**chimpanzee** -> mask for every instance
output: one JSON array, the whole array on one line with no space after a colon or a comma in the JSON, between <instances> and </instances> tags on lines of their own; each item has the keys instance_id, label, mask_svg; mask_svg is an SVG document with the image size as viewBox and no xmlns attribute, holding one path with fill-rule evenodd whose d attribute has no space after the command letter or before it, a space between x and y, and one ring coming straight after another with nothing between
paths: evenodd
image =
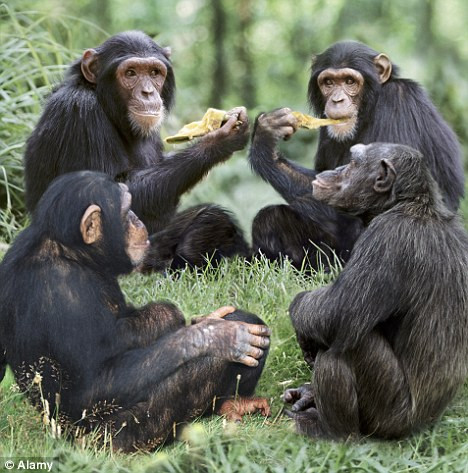
<instances>
[{"instance_id":1,"label":"chimpanzee","mask_svg":"<svg viewBox=\"0 0 468 473\"><path fill-rule=\"evenodd\" d=\"M349 162L349 148L356 143L391 142L409 145L419 150L427 160L433 176L440 186L445 203L452 210L457 210L464 191L464 181L460 148L456 137L441 117L425 93L416 82L398 77L398 67L392 64L386 54L380 54L364 44L349 41L336 43L314 59L308 89L309 102L319 116L337 119L349 119L344 123L321 128L314 170L304 168L284 158L277 150L278 140L289 138L296 130L296 120L290 109L284 108L259 116L255 125L249 157L253 170L276 189L289 205L270 206L260 210L253 222L252 233L254 252L260 251L270 258L287 255L297 267L301 266L306 253L312 268L317 265L317 257L324 254L329 257L331 248L345 262L363 226L360 220L335 211L312 196L311 183L317 172L333 169Z\"/></svg>"},{"instance_id":2,"label":"chimpanzee","mask_svg":"<svg viewBox=\"0 0 468 473\"><path fill-rule=\"evenodd\" d=\"M465 380L468 370L468 236L456 214L446 208L429 166L430 161L415 150L404 145L378 143L365 146L361 144L352 147L350 164L319 173L313 183L313 192L317 200L362 218L368 225L357 241L346 267L331 286L297 294L290 307L290 316L306 360L315 368L313 384L287 390L283 399L293 404L291 415L295 420L299 431L312 436L344 438L350 435L373 435L384 438L397 438L408 434L436 420Z\"/></svg>"},{"instance_id":3,"label":"chimpanzee","mask_svg":"<svg viewBox=\"0 0 468 473\"><path fill-rule=\"evenodd\" d=\"M5 256L0 269L0 344L22 390L26 391L34 404L48 404L46 411L85 430L100 428L113 434L112 447L126 451L151 448L171 439L176 425L212 410L230 413L235 417L258 408L268 414L266 399L252 398L236 404L232 396L251 396L263 368L268 348L270 331L257 316L226 306L186 327L183 314L171 303L155 302L138 309L126 304L117 280L117 275L129 272L143 259L149 243L145 226L130 209L131 196L126 185L115 183L109 175L81 170L58 177L43 195L33 215L31 226L22 232Z\"/></svg>"},{"instance_id":4,"label":"chimpanzee","mask_svg":"<svg viewBox=\"0 0 468 473\"><path fill-rule=\"evenodd\" d=\"M234 152L243 148L248 140L248 121L245 108L240 107L229 111L230 118L221 128L208 134L191 147L170 155L164 155L159 129L164 118L174 103L175 82L169 49L161 47L142 32L130 31L113 36L95 49L86 50L81 59L72 64L64 80L51 94L36 128L28 140L25 157L26 205L31 212L49 184L56 176L69 172L81 170L101 171L120 181L126 182L133 195L133 210L142 218L151 235L164 230L164 235L151 237L152 245L146 265L150 268L154 265L180 267L186 264L204 266L207 254L214 261L223 256L248 255L249 248L239 228L228 212L215 205L201 205L176 215L180 196L201 180L214 165L224 161Z\"/></svg>"}]
</instances>

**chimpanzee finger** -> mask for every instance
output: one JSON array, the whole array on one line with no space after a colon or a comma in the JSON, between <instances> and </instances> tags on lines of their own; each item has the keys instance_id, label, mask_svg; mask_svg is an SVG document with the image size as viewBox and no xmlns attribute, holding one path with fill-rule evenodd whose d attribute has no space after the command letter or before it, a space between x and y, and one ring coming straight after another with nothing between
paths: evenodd
<instances>
[{"instance_id":1,"label":"chimpanzee finger","mask_svg":"<svg viewBox=\"0 0 468 473\"><path fill-rule=\"evenodd\" d=\"M259 363L259 361L252 357L246 355L242 355L238 357L237 362L238 362L250 367L257 367Z\"/></svg>"},{"instance_id":2,"label":"chimpanzee finger","mask_svg":"<svg viewBox=\"0 0 468 473\"><path fill-rule=\"evenodd\" d=\"M206 315L199 316L193 317L190 321L192 325L196 324L208 319L218 319L222 318L236 310L236 308L232 306L223 306L210 313Z\"/></svg>"},{"instance_id":3,"label":"chimpanzee finger","mask_svg":"<svg viewBox=\"0 0 468 473\"><path fill-rule=\"evenodd\" d=\"M237 309L233 306L222 306L214 311L208 315L208 317L213 318L222 318L231 313L235 311Z\"/></svg>"},{"instance_id":4,"label":"chimpanzee finger","mask_svg":"<svg viewBox=\"0 0 468 473\"><path fill-rule=\"evenodd\" d=\"M288 107L281 107L275 109L271 112L268 114L272 116L278 117L289 114L293 111Z\"/></svg>"},{"instance_id":5,"label":"chimpanzee finger","mask_svg":"<svg viewBox=\"0 0 468 473\"><path fill-rule=\"evenodd\" d=\"M247 111L245 107L241 106L237 107L235 107L227 112L226 111L226 115L231 116L233 115L237 117L237 120L242 121L246 120L247 118Z\"/></svg>"},{"instance_id":6,"label":"chimpanzee finger","mask_svg":"<svg viewBox=\"0 0 468 473\"><path fill-rule=\"evenodd\" d=\"M248 123L248 118L247 111L245 107L240 107L239 113L238 116L238 120L244 123Z\"/></svg>"},{"instance_id":7,"label":"chimpanzee finger","mask_svg":"<svg viewBox=\"0 0 468 473\"><path fill-rule=\"evenodd\" d=\"M270 342L269 337L264 336L264 337L261 336L251 335L249 339L249 341L250 345L261 348L267 348L270 344Z\"/></svg>"},{"instance_id":8,"label":"chimpanzee finger","mask_svg":"<svg viewBox=\"0 0 468 473\"><path fill-rule=\"evenodd\" d=\"M237 116L235 115L233 115L228 118L228 119L222 126L219 130L220 133L229 134L236 124L237 122Z\"/></svg>"},{"instance_id":9,"label":"chimpanzee finger","mask_svg":"<svg viewBox=\"0 0 468 473\"><path fill-rule=\"evenodd\" d=\"M287 126L283 128L282 127L281 131L283 138L284 141L288 141L291 137L294 134L295 130L292 126Z\"/></svg>"},{"instance_id":10,"label":"chimpanzee finger","mask_svg":"<svg viewBox=\"0 0 468 473\"><path fill-rule=\"evenodd\" d=\"M248 346L246 350L245 349L245 354L254 358L258 360L259 359L263 356L264 352L263 350L254 346Z\"/></svg>"},{"instance_id":11,"label":"chimpanzee finger","mask_svg":"<svg viewBox=\"0 0 468 473\"><path fill-rule=\"evenodd\" d=\"M254 324L250 324L243 322L247 327L249 333L253 335L257 335L269 337L271 335L271 331L266 325Z\"/></svg>"},{"instance_id":12,"label":"chimpanzee finger","mask_svg":"<svg viewBox=\"0 0 468 473\"><path fill-rule=\"evenodd\" d=\"M291 411L296 412L302 411L310 407L311 403L311 399L310 399L306 397L302 397L295 402L294 403L291 408Z\"/></svg>"},{"instance_id":13,"label":"chimpanzee finger","mask_svg":"<svg viewBox=\"0 0 468 473\"><path fill-rule=\"evenodd\" d=\"M282 396L282 400L287 403L293 403L300 399L300 393L299 389L295 388L290 388L285 391Z\"/></svg>"},{"instance_id":14,"label":"chimpanzee finger","mask_svg":"<svg viewBox=\"0 0 468 473\"><path fill-rule=\"evenodd\" d=\"M259 398L255 400L255 405L256 409L260 410L261 414L266 417L270 417L271 415L271 409L267 399L263 398Z\"/></svg>"},{"instance_id":15,"label":"chimpanzee finger","mask_svg":"<svg viewBox=\"0 0 468 473\"><path fill-rule=\"evenodd\" d=\"M287 409L284 409L283 412L285 415L293 419L295 419L297 416L297 414Z\"/></svg>"}]
</instances>

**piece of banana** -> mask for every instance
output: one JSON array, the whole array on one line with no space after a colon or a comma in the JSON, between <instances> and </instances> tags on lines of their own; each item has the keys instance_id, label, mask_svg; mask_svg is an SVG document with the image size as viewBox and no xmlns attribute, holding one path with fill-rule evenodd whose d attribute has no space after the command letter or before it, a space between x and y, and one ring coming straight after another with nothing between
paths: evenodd
<instances>
[{"instance_id":1,"label":"piece of banana","mask_svg":"<svg viewBox=\"0 0 468 473\"><path fill-rule=\"evenodd\" d=\"M229 118L226 111L212 108L209 108L201 120L189 123L179 130L176 135L170 136L164 140L168 143L179 143L192 140L194 138L202 136L212 131L220 128L223 123ZM298 126L302 128L311 129L315 129L321 127L345 122L347 119L324 119L318 118L298 112L292 112L292 113L298 121ZM237 125L241 124L240 120Z\"/></svg>"},{"instance_id":2,"label":"piece of banana","mask_svg":"<svg viewBox=\"0 0 468 473\"><path fill-rule=\"evenodd\" d=\"M220 128L223 122L225 122L229 117L226 111L212 108L209 108L203 117L201 121L196 121L186 125L178 131L176 135L170 136L164 140L168 143L178 143L191 140L194 138L202 136L212 131Z\"/></svg>"},{"instance_id":3,"label":"piece of banana","mask_svg":"<svg viewBox=\"0 0 468 473\"><path fill-rule=\"evenodd\" d=\"M298 127L309 129L316 129L323 126L333 125L336 124L343 123L348 119L324 119L318 118L298 112L292 112L298 122Z\"/></svg>"}]
</instances>

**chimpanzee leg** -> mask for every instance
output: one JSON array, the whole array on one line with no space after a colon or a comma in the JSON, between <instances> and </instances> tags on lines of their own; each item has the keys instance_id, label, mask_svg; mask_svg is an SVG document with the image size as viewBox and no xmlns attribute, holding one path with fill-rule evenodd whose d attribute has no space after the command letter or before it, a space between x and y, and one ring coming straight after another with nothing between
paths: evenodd
<instances>
[{"instance_id":1,"label":"chimpanzee leg","mask_svg":"<svg viewBox=\"0 0 468 473\"><path fill-rule=\"evenodd\" d=\"M144 270L161 270L168 267L175 269L184 268L187 264L191 267L204 267L207 263L207 258L214 264L224 257L231 257L236 255L248 256L250 252L248 245L243 236L242 232L232 216L225 210L215 205L200 205L188 209L175 216L165 229L151 236L152 245L145 263Z\"/></svg>"},{"instance_id":2,"label":"chimpanzee leg","mask_svg":"<svg viewBox=\"0 0 468 473\"><path fill-rule=\"evenodd\" d=\"M299 413L294 416L299 431L313 437L345 438L351 435L374 435L386 438L400 437L409 431L409 417L411 405L411 398L408 384L396 356L387 340L375 330L365 338L359 347L343 354L334 353L329 350L319 351L315 364L314 386L316 407Z\"/></svg>"},{"instance_id":3,"label":"chimpanzee leg","mask_svg":"<svg viewBox=\"0 0 468 473\"><path fill-rule=\"evenodd\" d=\"M207 357L197 358L186 364L169 377L160 382L149 395L148 401L140 403L129 409L113 414L104 422L112 424L113 438L112 443L114 448L129 451L135 449L150 449L173 440L177 424L184 423L204 414L216 412L217 400L235 396L237 391L238 396L248 396L252 394L263 369L267 353L265 352L256 368L252 368L236 363L227 362L217 358ZM252 323L263 323L259 318L252 314L237 311L226 317L232 320L240 320ZM242 377L238 380L238 373Z\"/></svg>"},{"instance_id":4,"label":"chimpanzee leg","mask_svg":"<svg viewBox=\"0 0 468 473\"><path fill-rule=\"evenodd\" d=\"M263 357L259 360L259 364L255 370L239 363L231 363L229 368L225 371L225 379L220 385L225 387L225 392L224 397L228 397L234 394L244 397L252 396L259 379L260 375L263 370L265 364L269 349L265 349ZM253 324L265 324L257 315L239 310L236 311L224 317L225 320L241 321ZM222 395L219 395L220 399L222 399Z\"/></svg>"},{"instance_id":5,"label":"chimpanzee leg","mask_svg":"<svg viewBox=\"0 0 468 473\"><path fill-rule=\"evenodd\" d=\"M297 269L308 268L316 269L322 265L328 267L336 257L343 261L348 261L351 250L362 229L362 222L356 218L340 214L327 206L326 211L317 212L316 215L301 211L289 205L276 205L262 208L254 219L252 226L252 237L254 254L263 253L269 260L275 260L287 255Z\"/></svg>"},{"instance_id":6,"label":"chimpanzee leg","mask_svg":"<svg viewBox=\"0 0 468 473\"><path fill-rule=\"evenodd\" d=\"M269 260L275 260L287 256L299 270L305 266L316 269L322 264L327 266L329 261L333 261L331 249L336 248L336 242L333 236L324 232L318 223L288 205L276 205L262 208L254 219L252 226L252 237L254 254L263 253Z\"/></svg>"}]
</instances>

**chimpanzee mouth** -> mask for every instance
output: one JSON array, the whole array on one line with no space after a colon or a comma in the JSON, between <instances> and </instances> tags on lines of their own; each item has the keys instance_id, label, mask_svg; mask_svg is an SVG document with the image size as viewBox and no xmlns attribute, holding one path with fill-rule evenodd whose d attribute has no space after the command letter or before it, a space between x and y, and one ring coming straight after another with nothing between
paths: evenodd
<instances>
[{"instance_id":1,"label":"chimpanzee mouth","mask_svg":"<svg viewBox=\"0 0 468 473\"><path fill-rule=\"evenodd\" d=\"M342 123L327 126L328 135L333 139L339 142L344 140L351 139L355 135L357 128L357 115L353 115L348 117L328 117L330 118L339 119L343 119L347 120Z\"/></svg>"},{"instance_id":2,"label":"chimpanzee mouth","mask_svg":"<svg viewBox=\"0 0 468 473\"><path fill-rule=\"evenodd\" d=\"M165 110L162 106L159 110L144 110L132 108L128 108L128 112L130 123L134 132L145 137L148 137L153 134L158 132L159 128L165 117Z\"/></svg>"},{"instance_id":3,"label":"chimpanzee mouth","mask_svg":"<svg viewBox=\"0 0 468 473\"><path fill-rule=\"evenodd\" d=\"M312 185L315 187L317 187L323 189L330 189L331 186L330 186L324 181L317 177L312 181Z\"/></svg>"},{"instance_id":4,"label":"chimpanzee mouth","mask_svg":"<svg viewBox=\"0 0 468 473\"><path fill-rule=\"evenodd\" d=\"M144 249L149 247L150 246L150 242L151 241L147 240L145 242L137 244L134 244L130 245L130 248L135 249Z\"/></svg>"},{"instance_id":5,"label":"chimpanzee mouth","mask_svg":"<svg viewBox=\"0 0 468 473\"><path fill-rule=\"evenodd\" d=\"M157 117L161 114L160 110L150 111L152 110L138 111L137 111L133 109L128 110L133 114L138 116L147 117Z\"/></svg>"}]
</instances>

